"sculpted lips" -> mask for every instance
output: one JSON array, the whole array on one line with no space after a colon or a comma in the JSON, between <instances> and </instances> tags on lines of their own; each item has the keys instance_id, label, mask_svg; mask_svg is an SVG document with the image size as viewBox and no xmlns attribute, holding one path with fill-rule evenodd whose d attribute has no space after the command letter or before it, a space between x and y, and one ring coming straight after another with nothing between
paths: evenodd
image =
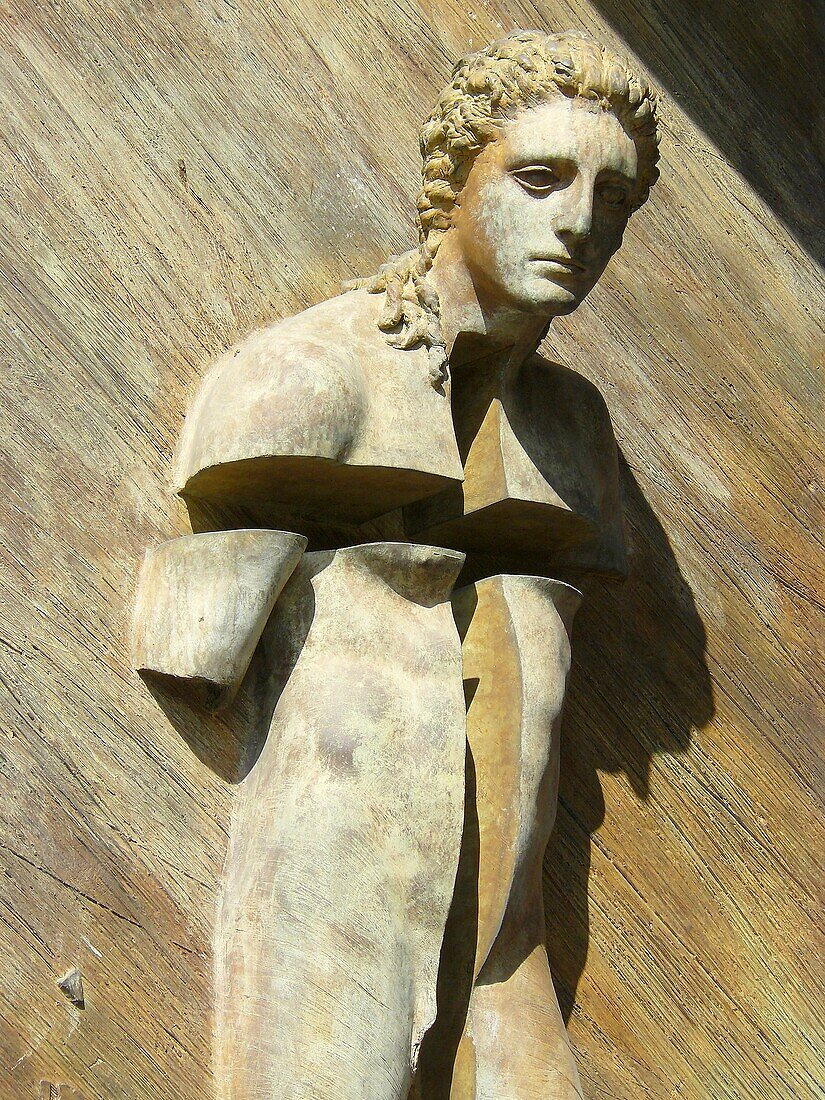
<instances>
[{"instance_id":1,"label":"sculpted lips","mask_svg":"<svg viewBox=\"0 0 825 1100\"><path fill-rule=\"evenodd\" d=\"M581 275L585 274L587 270L585 266L579 262L569 257L548 255L546 256L535 255L530 258L532 262L541 263L547 267L555 274Z\"/></svg>"}]
</instances>

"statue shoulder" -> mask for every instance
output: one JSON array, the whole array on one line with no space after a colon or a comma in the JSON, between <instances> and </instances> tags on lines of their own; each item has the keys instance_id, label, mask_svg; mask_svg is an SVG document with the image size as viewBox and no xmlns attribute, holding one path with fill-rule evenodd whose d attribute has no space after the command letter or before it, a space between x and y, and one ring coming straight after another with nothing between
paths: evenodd
<instances>
[{"instance_id":1,"label":"statue shoulder","mask_svg":"<svg viewBox=\"0 0 825 1100\"><path fill-rule=\"evenodd\" d=\"M559 560L558 565L615 576L626 576L627 566L623 522L617 445L607 405L599 387L575 370L536 354L528 361L522 374L522 396L524 407L532 411L527 419L539 428L535 445L538 450L545 438L545 461L551 481L558 485L561 495L576 512L590 519L599 532L597 537Z\"/></svg>"},{"instance_id":2,"label":"statue shoulder","mask_svg":"<svg viewBox=\"0 0 825 1100\"><path fill-rule=\"evenodd\" d=\"M593 382L572 368L535 353L525 365L527 369L525 373L532 382L531 388L537 398L541 394L545 400L550 399L555 403L561 402L565 415L573 415L576 423L582 427L589 426L590 430L600 435L606 432L613 438L613 432L608 407L600 390Z\"/></svg>"},{"instance_id":3,"label":"statue shoulder","mask_svg":"<svg viewBox=\"0 0 825 1100\"><path fill-rule=\"evenodd\" d=\"M364 360L364 345L382 336L373 320L379 306L360 291L332 298L265 329L253 333L221 356L207 372L186 418L175 462L175 483L183 492L202 471L226 464L274 455L301 456L345 462L355 440L367 407L367 387L360 365Z\"/></svg>"},{"instance_id":4,"label":"statue shoulder","mask_svg":"<svg viewBox=\"0 0 825 1100\"><path fill-rule=\"evenodd\" d=\"M402 350L390 347L378 324L383 298L358 289L327 301L249 337L223 355L208 372L185 421L176 459L175 486L185 499L241 509L249 522L304 531L311 522L363 523L461 478L461 467L453 433L448 400L429 383L427 350Z\"/></svg>"}]
</instances>

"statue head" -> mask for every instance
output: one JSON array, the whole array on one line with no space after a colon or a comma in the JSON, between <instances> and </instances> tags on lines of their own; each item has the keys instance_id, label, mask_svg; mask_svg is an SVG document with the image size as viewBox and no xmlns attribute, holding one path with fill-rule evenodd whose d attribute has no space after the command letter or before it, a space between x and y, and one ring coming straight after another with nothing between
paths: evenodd
<instances>
[{"instance_id":1,"label":"statue head","mask_svg":"<svg viewBox=\"0 0 825 1100\"><path fill-rule=\"evenodd\" d=\"M419 248L401 257L391 257L375 277L355 283L387 296L380 324L396 347L411 347L424 343L430 348L434 371L444 362L436 295L426 276L448 232L479 293L529 313L555 316L572 311L592 288L620 243L629 215L644 203L657 176L658 143L654 93L628 62L581 33L550 34L518 31L459 61L422 130L423 186L418 201Z\"/></svg>"}]
</instances>

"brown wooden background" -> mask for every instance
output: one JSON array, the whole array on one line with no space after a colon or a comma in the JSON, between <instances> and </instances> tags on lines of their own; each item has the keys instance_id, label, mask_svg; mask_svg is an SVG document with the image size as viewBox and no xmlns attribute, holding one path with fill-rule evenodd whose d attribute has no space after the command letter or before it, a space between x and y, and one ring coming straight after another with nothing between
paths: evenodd
<instances>
[{"instance_id":1,"label":"brown wooden background","mask_svg":"<svg viewBox=\"0 0 825 1100\"><path fill-rule=\"evenodd\" d=\"M821 353L823 222L817 175L824 134L815 7L800 0L495 0L317 3L294 0L114 0L111 4L20 0L2 10L2 278L3 282L2 621L0 1097L75 1095L91 1100L209 1098L210 932L233 787L208 761L217 739L233 752L233 730L156 700L129 670L126 635L134 573L144 545L187 530L184 513L166 494L169 461L188 398L209 361L249 328L304 308L411 243L419 124L457 56L514 27L584 28L635 53L663 91L663 178L593 297L550 336L554 353L601 384L621 443L634 569L622 590L595 592L576 624L577 663L567 718L560 823L547 860L548 944L589 1098L771 1100L822 1096L822 671L823 513ZM75 1009L55 981L76 965L85 977L86 1009Z\"/></svg>"}]
</instances>

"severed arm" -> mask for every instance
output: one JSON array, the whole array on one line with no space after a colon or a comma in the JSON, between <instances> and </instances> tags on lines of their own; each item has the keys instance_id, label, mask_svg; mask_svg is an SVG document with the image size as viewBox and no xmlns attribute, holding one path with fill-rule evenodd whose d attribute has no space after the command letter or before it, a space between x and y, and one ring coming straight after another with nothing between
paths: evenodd
<instances>
[{"instance_id":1,"label":"severed arm","mask_svg":"<svg viewBox=\"0 0 825 1100\"><path fill-rule=\"evenodd\" d=\"M146 551L139 576L132 628L132 663L139 672L152 672L205 685L216 699L215 709L229 704L239 687L278 596L300 560L307 542L305 536L282 531L247 529L203 533L177 538Z\"/></svg>"}]
</instances>

